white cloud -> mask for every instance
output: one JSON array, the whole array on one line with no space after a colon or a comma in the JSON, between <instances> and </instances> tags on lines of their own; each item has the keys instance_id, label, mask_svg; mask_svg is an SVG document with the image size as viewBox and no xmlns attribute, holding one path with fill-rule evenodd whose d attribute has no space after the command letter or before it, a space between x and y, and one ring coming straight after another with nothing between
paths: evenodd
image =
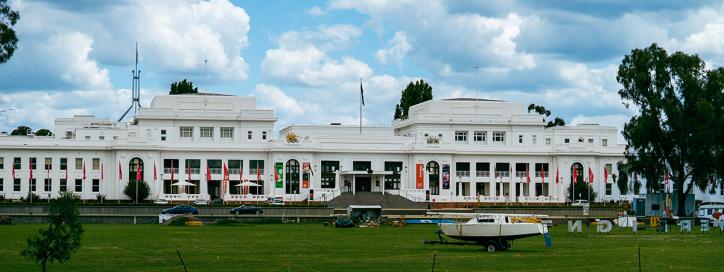
<instances>
[{"instance_id":1,"label":"white cloud","mask_svg":"<svg viewBox=\"0 0 724 272\"><path fill-rule=\"evenodd\" d=\"M80 87L84 87L90 89L110 89L111 85L107 69L100 69L96 61L89 58L93 42L92 38L87 35L76 32L70 33L61 33L51 36L46 43L40 45L37 53L44 58L55 58L55 62L47 63L51 71L50 73L58 75L65 82Z\"/></svg>"},{"instance_id":2,"label":"white cloud","mask_svg":"<svg viewBox=\"0 0 724 272\"><path fill-rule=\"evenodd\" d=\"M407 37L403 31L397 31L393 37L388 42L390 46L388 48L376 50L375 56L379 62L384 64L388 63L388 59L394 62L400 67L402 63L402 60L411 48L410 44Z\"/></svg>"},{"instance_id":3,"label":"white cloud","mask_svg":"<svg viewBox=\"0 0 724 272\"><path fill-rule=\"evenodd\" d=\"M272 108L277 114L281 114L285 116L296 115L300 115L305 113L305 108L303 108L297 100L289 96L276 86L263 84L257 84L255 90L255 94L261 105Z\"/></svg>"},{"instance_id":4,"label":"white cloud","mask_svg":"<svg viewBox=\"0 0 724 272\"><path fill-rule=\"evenodd\" d=\"M298 85L315 86L327 86L355 80L361 77L366 77L372 74L372 70L367 64L352 57L347 56L340 59L331 58L326 52L346 47L360 35L361 31L356 27L345 25L336 25L332 26L322 26L316 31L291 31L283 33L278 40L279 47L267 50L261 64L262 74L270 79Z\"/></svg>"},{"instance_id":5,"label":"white cloud","mask_svg":"<svg viewBox=\"0 0 724 272\"><path fill-rule=\"evenodd\" d=\"M312 16L317 17L322 16L326 14L319 6L314 6L314 7L307 9L306 13Z\"/></svg>"}]
</instances>

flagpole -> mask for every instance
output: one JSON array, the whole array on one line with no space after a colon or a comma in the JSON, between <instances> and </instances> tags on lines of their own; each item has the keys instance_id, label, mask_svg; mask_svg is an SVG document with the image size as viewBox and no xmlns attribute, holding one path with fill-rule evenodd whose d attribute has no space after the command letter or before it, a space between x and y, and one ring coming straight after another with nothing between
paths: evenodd
<instances>
[{"instance_id":1,"label":"flagpole","mask_svg":"<svg viewBox=\"0 0 724 272\"><path fill-rule=\"evenodd\" d=\"M360 85L361 91L360 96L359 113L359 117L360 127L359 125L360 134L362 134L362 105L363 97L362 82L362 78L360 78Z\"/></svg>"}]
</instances>

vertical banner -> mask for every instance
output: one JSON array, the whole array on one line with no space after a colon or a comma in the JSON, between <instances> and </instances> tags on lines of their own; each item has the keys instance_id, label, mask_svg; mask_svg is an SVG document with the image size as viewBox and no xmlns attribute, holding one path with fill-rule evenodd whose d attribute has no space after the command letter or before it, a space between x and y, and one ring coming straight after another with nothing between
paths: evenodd
<instances>
[{"instance_id":1,"label":"vertical banner","mask_svg":"<svg viewBox=\"0 0 724 272\"><path fill-rule=\"evenodd\" d=\"M424 165L422 164L416 164L416 189L424 189L424 173L423 169Z\"/></svg>"},{"instance_id":2,"label":"vertical banner","mask_svg":"<svg viewBox=\"0 0 724 272\"><path fill-rule=\"evenodd\" d=\"M223 166L223 170L222 189L222 194L226 194L228 186L227 186L229 182L229 172L226 163L224 163Z\"/></svg>"},{"instance_id":3,"label":"vertical banner","mask_svg":"<svg viewBox=\"0 0 724 272\"><path fill-rule=\"evenodd\" d=\"M311 171L311 169L310 162L304 162L302 163L303 167L303 173L302 188L309 188L309 174Z\"/></svg>"},{"instance_id":4,"label":"vertical banner","mask_svg":"<svg viewBox=\"0 0 724 272\"><path fill-rule=\"evenodd\" d=\"M283 182L282 178L283 174L283 163L281 162L276 162L275 167L275 188L283 188Z\"/></svg>"},{"instance_id":5,"label":"vertical banner","mask_svg":"<svg viewBox=\"0 0 724 272\"><path fill-rule=\"evenodd\" d=\"M443 164L442 167L442 183L443 189L450 189L450 168L449 164Z\"/></svg>"}]
</instances>

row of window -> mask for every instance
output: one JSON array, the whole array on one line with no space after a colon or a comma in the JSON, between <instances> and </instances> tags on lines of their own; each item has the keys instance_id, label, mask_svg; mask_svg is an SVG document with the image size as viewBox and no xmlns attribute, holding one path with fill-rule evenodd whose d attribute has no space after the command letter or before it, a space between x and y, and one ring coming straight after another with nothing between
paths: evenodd
<instances>
[{"instance_id":1,"label":"row of window","mask_svg":"<svg viewBox=\"0 0 724 272\"><path fill-rule=\"evenodd\" d=\"M454 138L456 142L461 143L468 143L468 131L455 131ZM487 142L487 131L474 131L473 136L473 142L478 142L483 143ZM505 131L494 131L493 134L492 141L495 142L501 143L505 142ZM537 143L537 135L531 135L531 144L536 145ZM523 145L524 141L524 135L520 134L518 137L518 143ZM601 146L608 146L608 139L601 139ZM551 138L547 137L545 140L545 145L551 145ZM565 138L563 142L567 144L570 143L570 138ZM584 143L584 138L582 137L578 139L578 143ZM588 143L593 145L593 138L588 138ZM425 136L429 136L426 133Z\"/></svg>"},{"instance_id":2,"label":"row of window","mask_svg":"<svg viewBox=\"0 0 724 272\"><path fill-rule=\"evenodd\" d=\"M233 139L235 127L219 127L219 135L221 139ZM212 127L200 127L199 130L200 134L200 138L205 139L213 139L216 128ZM194 127L179 127L179 138L194 138ZM166 130L161 130L161 140L166 140ZM247 133L247 139L253 139L253 131L249 130ZM267 131L262 131L262 140L267 140Z\"/></svg>"},{"instance_id":3,"label":"row of window","mask_svg":"<svg viewBox=\"0 0 724 272\"><path fill-rule=\"evenodd\" d=\"M185 168L184 173L200 174L201 168L201 159L184 159L184 165L181 165L179 159L164 159L163 162L164 173L169 174L173 170L176 174L180 172L179 168ZM253 175L264 175L264 160L249 160L249 169L248 174ZM223 161L220 159L206 159L206 166L211 174L222 174ZM227 169L230 174L238 174L243 172L243 160L227 160ZM137 165L132 161L132 166L129 170L135 173L135 169L138 169ZM140 167L143 168L142 164Z\"/></svg>"},{"instance_id":4,"label":"row of window","mask_svg":"<svg viewBox=\"0 0 724 272\"><path fill-rule=\"evenodd\" d=\"M69 185L67 179L59 179L59 190L57 191L63 192L68 191L79 192L83 192L85 187L82 179L75 179L75 183ZM52 179L48 178L42 179L42 184L38 184L39 180L33 179L30 180L30 188L31 192L51 192L55 191L52 187ZM100 179L91 179L91 192L96 193L100 192ZM21 178L14 178L12 187L14 192L20 192L21 188ZM0 191L4 190L5 186L4 179L0 178L0 184L3 184L0 187Z\"/></svg>"},{"instance_id":5,"label":"row of window","mask_svg":"<svg viewBox=\"0 0 724 272\"><path fill-rule=\"evenodd\" d=\"M13 157L13 169L19 170L22 169L22 159L19 157ZM100 170L100 158L92 158L91 166L91 170ZM47 157L44 160L44 170L52 170L53 158ZM34 170L36 170L38 165L37 158L31 156L28 161L28 165ZM75 170L82 170L84 165L83 158L75 158ZM68 158L60 158L60 170L67 170ZM5 169L4 161L4 157L0 157L0 169Z\"/></svg>"}]
</instances>

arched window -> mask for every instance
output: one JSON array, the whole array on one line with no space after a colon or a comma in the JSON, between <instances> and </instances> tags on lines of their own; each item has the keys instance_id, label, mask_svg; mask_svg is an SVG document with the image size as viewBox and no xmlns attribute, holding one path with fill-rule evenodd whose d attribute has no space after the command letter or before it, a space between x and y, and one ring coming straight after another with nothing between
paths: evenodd
<instances>
[{"instance_id":1,"label":"arched window","mask_svg":"<svg viewBox=\"0 0 724 272\"><path fill-rule=\"evenodd\" d=\"M429 182L430 194L433 195L439 195L440 193L440 182L439 165L438 163L434 161L430 161L427 165L428 178Z\"/></svg>"},{"instance_id":2,"label":"arched window","mask_svg":"<svg viewBox=\"0 0 724 272\"><path fill-rule=\"evenodd\" d=\"M128 173L129 181L136 181L140 174L140 180L144 180L144 175L143 171L144 169L144 165L143 160L137 157L135 157L129 161ZM140 173L136 172L140 169Z\"/></svg>"},{"instance_id":3,"label":"arched window","mask_svg":"<svg viewBox=\"0 0 724 272\"><path fill-rule=\"evenodd\" d=\"M572 202L575 199L579 199L585 196L585 190L588 187L580 185L585 182L583 178L584 174L583 173L583 164L576 162L571 165L570 172L570 188L568 192L569 198ZM576 174L575 179L574 174ZM578 184L578 186L575 185Z\"/></svg>"},{"instance_id":4,"label":"arched window","mask_svg":"<svg viewBox=\"0 0 724 272\"><path fill-rule=\"evenodd\" d=\"M286 176L285 174L286 182L286 194L298 194L300 190L300 166L297 160L291 159L286 164Z\"/></svg>"}]
</instances>

